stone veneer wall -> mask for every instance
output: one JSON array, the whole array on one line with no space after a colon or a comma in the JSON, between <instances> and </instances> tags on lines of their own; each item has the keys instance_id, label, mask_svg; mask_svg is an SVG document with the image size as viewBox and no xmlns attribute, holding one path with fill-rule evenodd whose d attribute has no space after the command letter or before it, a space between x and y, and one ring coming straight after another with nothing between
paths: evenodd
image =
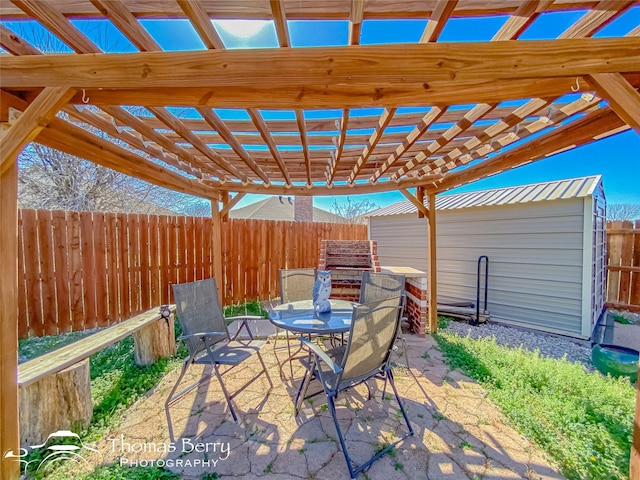
<instances>
[{"instance_id":1,"label":"stone veneer wall","mask_svg":"<svg viewBox=\"0 0 640 480\"><path fill-rule=\"evenodd\" d=\"M425 336L427 325L427 280L426 276L417 277L406 277L405 292L407 298L407 302L404 315L408 320L411 327L411 331L421 337ZM362 270L351 269L349 270L331 270L332 282L331 298L357 302L360 294Z\"/></svg>"}]
</instances>

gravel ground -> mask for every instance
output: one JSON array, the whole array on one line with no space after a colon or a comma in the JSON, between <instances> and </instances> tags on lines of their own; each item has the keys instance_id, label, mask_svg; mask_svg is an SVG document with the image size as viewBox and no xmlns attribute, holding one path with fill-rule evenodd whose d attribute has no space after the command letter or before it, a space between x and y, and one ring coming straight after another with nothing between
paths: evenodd
<instances>
[{"instance_id":1,"label":"gravel ground","mask_svg":"<svg viewBox=\"0 0 640 480\"><path fill-rule=\"evenodd\" d=\"M460 321L451 321L446 330L462 336L470 336L475 339L494 336L497 344L512 347L518 347L522 345L524 349L532 351L538 350L542 356L559 359L566 355L567 360L571 362L578 362L584 365L588 371L593 371L594 367L591 363L591 346L590 342L528 330L492 323L482 324L476 327Z\"/></svg>"}]
</instances>

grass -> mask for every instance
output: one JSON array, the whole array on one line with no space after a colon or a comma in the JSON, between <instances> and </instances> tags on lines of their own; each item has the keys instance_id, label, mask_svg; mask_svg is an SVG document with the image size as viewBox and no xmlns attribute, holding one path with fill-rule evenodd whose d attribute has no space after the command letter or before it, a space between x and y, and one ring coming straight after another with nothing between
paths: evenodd
<instances>
[{"instance_id":1,"label":"grass","mask_svg":"<svg viewBox=\"0 0 640 480\"><path fill-rule=\"evenodd\" d=\"M626 379L615 379L595 373L587 374L581 365L562 360L542 358L538 353L498 346L492 339L473 340L444 332L435 337L450 366L460 369L483 385L492 401L498 405L512 424L523 434L549 453L568 479L628 479L635 394L635 390Z\"/></svg>"},{"instance_id":2,"label":"grass","mask_svg":"<svg viewBox=\"0 0 640 480\"><path fill-rule=\"evenodd\" d=\"M85 480L178 480L182 477L164 468L152 467L132 467L115 465L101 466L97 467L93 472L84 477Z\"/></svg>"}]
</instances>

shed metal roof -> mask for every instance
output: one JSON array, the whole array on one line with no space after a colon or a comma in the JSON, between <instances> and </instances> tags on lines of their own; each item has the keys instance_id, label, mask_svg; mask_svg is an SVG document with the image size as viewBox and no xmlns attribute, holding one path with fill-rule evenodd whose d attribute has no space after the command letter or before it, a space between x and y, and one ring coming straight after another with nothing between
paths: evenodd
<instances>
[{"instance_id":1,"label":"shed metal roof","mask_svg":"<svg viewBox=\"0 0 640 480\"><path fill-rule=\"evenodd\" d=\"M592 195L602 179L601 175L590 176L516 186L437 196L436 201L436 210L447 210L474 207L516 204L549 200L556 200L586 197ZM410 201L402 201L369 213L367 216L384 216L416 213L417 209Z\"/></svg>"}]
</instances>

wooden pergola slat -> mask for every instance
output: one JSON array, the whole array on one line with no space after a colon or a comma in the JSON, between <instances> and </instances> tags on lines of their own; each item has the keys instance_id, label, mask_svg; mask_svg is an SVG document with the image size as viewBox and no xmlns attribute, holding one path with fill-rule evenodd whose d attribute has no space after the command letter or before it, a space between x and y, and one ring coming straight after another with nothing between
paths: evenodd
<instances>
[{"instance_id":1,"label":"wooden pergola slat","mask_svg":"<svg viewBox=\"0 0 640 480\"><path fill-rule=\"evenodd\" d=\"M157 42L151 36L139 23L135 17L120 0L91 0L92 4L120 30L136 47L142 51L159 51L161 49Z\"/></svg>"},{"instance_id":2,"label":"wooden pergola slat","mask_svg":"<svg viewBox=\"0 0 640 480\"><path fill-rule=\"evenodd\" d=\"M360 156L356 161L352 171L347 182L352 183L357 177L383 135L385 130L398 109L394 108L389 109L385 109L381 116L375 129L369 139Z\"/></svg>"},{"instance_id":3,"label":"wooden pergola slat","mask_svg":"<svg viewBox=\"0 0 640 480\"><path fill-rule=\"evenodd\" d=\"M13 3L26 13L40 22L52 33L78 53L100 53L103 51L97 46L82 33L60 12L55 8L53 2L45 2L34 0L12 0Z\"/></svg>"},{"instance_id":4,"label":"wooden pergola slat","mask_svg":"<svg viewBox=\"0 0 640 480\"><path fill-rule=\"evenodd\" d=\"M424 43L435 42L444 28L446 22L453 12L458 4L458 0L438 0L435 8L427 23L420 39L420 43Z\"/></svg>"},{"instance_id":5,"label":"wooden pergola slat","mask_svg":"<svg viewBox=\"0 0 640 480\"><path fill-rule=\"evenodd\" d=\"M212 23L209 16L199 1L187 0L177 0L177 3L190 20L194 28L208 49L224 49L224 44L219 36Z\"/></svg>"}]
</instances>

